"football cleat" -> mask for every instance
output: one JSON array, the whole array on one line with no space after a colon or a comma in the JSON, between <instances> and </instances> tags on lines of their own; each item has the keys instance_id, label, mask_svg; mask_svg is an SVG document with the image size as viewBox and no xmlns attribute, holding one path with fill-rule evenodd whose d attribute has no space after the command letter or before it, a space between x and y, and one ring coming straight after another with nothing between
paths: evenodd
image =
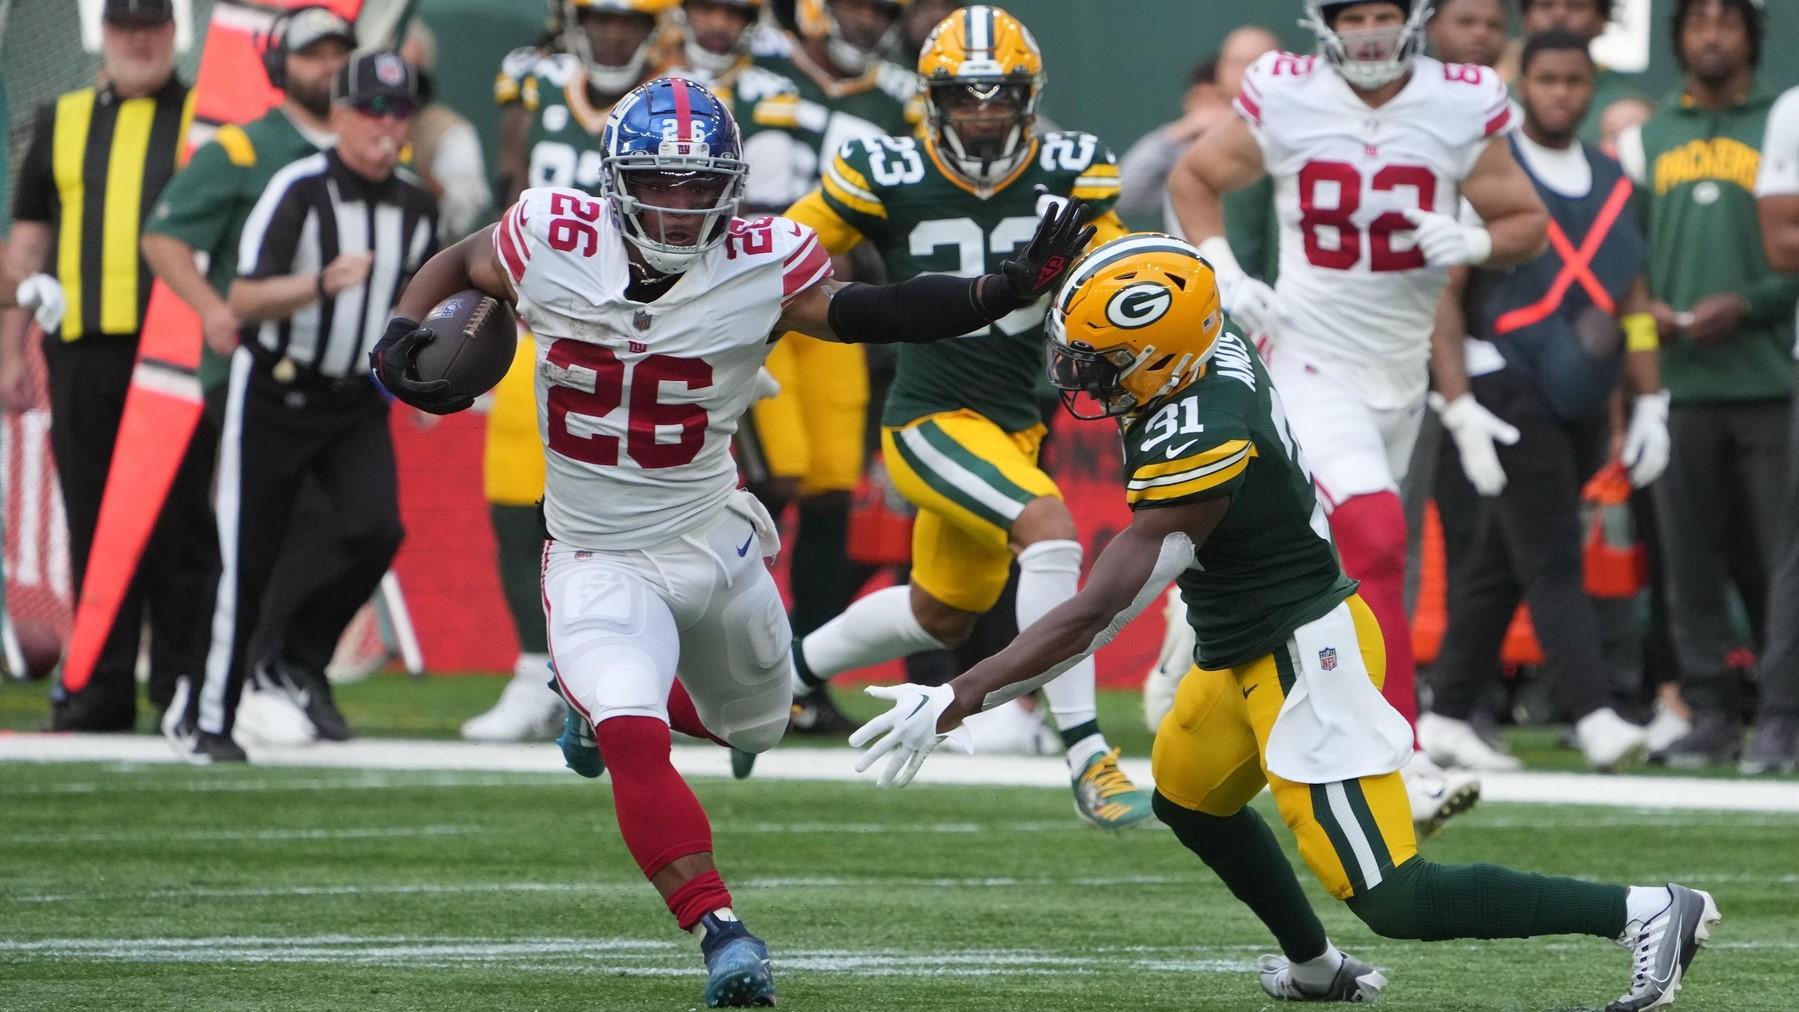
<instances>
[{"instance_id":1,"label":"football cleat","mask_svg":"<svg viewBox=\"0 0 1799 1012\"><path fill-rule=\"evenodd\" d=\"M1321 990L1306 989L1293 979L1289 959L1280 955L1265 955L1258 960L1258 972L1261 985L1269 996L1281 1000L1305 1002L1326 1002L1377 1003L1387 980L1377 969L1344 953L1336 975L1327 987Z\"/></svg>"},{"instance_id":2,"label":"football cleat","mask_svg":"<svg viewBox=\"0 0 1799 1012\"><path fill-rule=\"evenodd\" d=\"M734 748L729 749L732 773L734 778L740 780L747 779L751 774L757 758L757 754Z\"/></svg>"},{"instance_id":3,"label":"football cleat","mask_svg":"<svg viewBox=\"0 0 1799 1012\"><path fill-rule=\"evenodd\" d=\"M235 713L234 724L236 732L255 745L282 748L308 745L316 739L317 729L304 708L288 693L277 688L260 686L253 680L245 688Z\"/></svg>"},{"instance_id":4,"label":"football cleat","mask_svg":"<svg viewBox=\"0 0 1799 1012\"><path fill-rule=\"evenodd\" d=\"M1480 780L1475 776L1465 772L1441 769L1435 765L1425 753L1419 751L1400 772L1406 787L1417 837L1425 840L1438 834L1447 820L1472 808L1480 798Z\"/></svg>"},{"instance_id":5,"label":"football cleat","mask_svg":"<svg viewBox=\"0 0 1799 1012\"><path fill-rule=\"evenodd\" d=\"M221 735L200 731L194 736L192 749L185 757L189 763L196 765L209 765L221 763L247 762L248 758L246 752L228 735Z\"/></svg>"},{"instance_id":6,"label":"football cleat","mask_svg":"<svg viewBox=\"0 0 1799 1012\"><path fill-rule=\"evenodd\" d=\"M538 681L538 672L518 672L508 681L495 707L467 721L460 728L463 738L474 741L495 742L511 742L538 740L555 728L564 714L565 706L558 692Z\"/></svg>"},{"instance_id":7,"label":"football cleat","mask_svg":"<svg viewBox=\"0 0 1799 1012\"><path fill-rule=\"evenodd\" d=\"M1591 712L1574 724L1574 735L1589 765L1597 771L1608 771L1639 760L1647 753L1647 730L1622 718L1609 706Z\"/></svg>"},{"instance_id":8,"label":"football cleat","mask_svg":"<svg viewBox=\"0 0 1799 1012\"><path fill-rule=\"evenodd\" d=\"M1682 984L1682 978L1699 949L1707 945L1711 932L1722 919L1711 894L1670 883L1667 887L1669 897L1667 905L1649 917L1630 921L1617 943L1633 952L1633 972L1628 992L1606 1006L1606 1012L1642 1012L1672 1005Z\"/></svg>"},{"instance_id":9,"label":"football cleat","mask_svg":"<svg viewBox=\"0 0 1799 1012\"><path fill-rule=\"evenodd\" d=\"M561 750L567 767L585 778L598 778L606 769L591 725L570 706L565 705L564 729L555 741Z\"/></svg>"},{"instance_id":10,"label":"football cleat","mask_svg":"<svg viewBox=\"0 0 1799 1012\"><path fill-rule=\"evenodd\" d=\"M1428 712L1420 714L1415 727L1419 745L1433 763L1442 767L1491 772L1508 772L1523 769L1523 763L1517 758L1496 749L1483 738L1470 722Z\"/></svg>"},{"instance_id":11,"label":"football cleat","mask_svg":"<svg viewBox=\"0 0 1799 1012\"><path fill-rule=\"evenodd\" d=\"M256 681L267 690L284 695L301 711L317 738L329 741L349 741L354 735L334 700L331 685L324 671L309 668L278 659L273 659L261 664Z\"/></svg>"},{"instance_id":12,"label":"football cleat","mask_svg":"<svg viewBox=\"0 0 1799 1012\"><path fill-rule=\"evenodd\" d=\"M1143 824L1153 819L1152 791L1137 787L1119 767L1117 761L1119 749L1097 753L1087 760L1081 773L1073 779L1074 804L1077 815L1092 826L1109 830L1119 830Z\"/></svg>"},{"instance_id":13,"label":"football cleat","mask_svg":"<svg viewBox=\"0 0 1799 1012\"><path fill-rule=\"evenodd\" d=\"M704 930L701 945L708 975L704 996L706 1007L763 1007L776 1005L776 997L771 965L765 944L747 931L740 921L722 919L715 914L708 914L701 920Z\"/></svg>"},{"instance_id":14,"label":"football cleat","mask_svg":"<svg viewBox=\"0 0 1799 1012\"><path fill-rule=\"evenodd\" d=\"M789 729L794 734L823 735L845 737L859 726L841 713L835 705L827 688L821 686L794 697Z\"/></svg>"}]
</instances>

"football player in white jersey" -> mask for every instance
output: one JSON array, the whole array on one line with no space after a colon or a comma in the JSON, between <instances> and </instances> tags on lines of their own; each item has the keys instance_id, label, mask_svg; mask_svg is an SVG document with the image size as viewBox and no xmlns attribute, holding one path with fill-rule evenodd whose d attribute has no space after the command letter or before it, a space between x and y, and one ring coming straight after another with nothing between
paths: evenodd
<instances>
[{"instance_id":1,"label":"football player in white jersey","mask_svg":"<svg viewBox=\"0 0 1799 1012\"><path fill-rule=\"evenodd\" d=\"M1345 569L1356 580L1385 634L1389 665L1385 694L1401 713L1416 720L1415 674L1403 592L1406 534L1399 490L1425 406L1430 335L1449 269L1469 265L1505 266L1535 257L1545 243L1547 213L1501 137L1514 123L1504 84L1490 68L1442 63L1420 54L1430 0L1306 0L1307 24L1318 37L1317 54L1270 53L1250 67L1235 105L1238 117L1195 141L1170 178L1171 199L1186 235L1218 266L1226 309L1262 346L1271 376L1291 406L1292 429L1307 451ZM1281 231L1279 279L1273 288L1244 274L1224 234L1221 195L1272 176ZM1443 775L1420 754L1406 771L1415 816L1427 833L1478 798L1478 781L1464 774ZM1469 397L1445 406L1443 419L1458 441L1497 438L1507 429ZM1457 215L1464 197L1484 224L1464 224Z\"/></svg>"},{"instance_id":2,"label":"football player in white jersey","mask_svg":"<svg viewBox=\"0 0 1799 1012\"><path fill-rule=\"evenodd\" d=\"M536 405L547 458L543 597L557 687L589 726L611 775L615 810L626 845L683 929L698 934L708 970L708 1006L773 1005L774 988L764 945L739 922L715 867L708 818L670 762L670 728L755 753L773 747L787 726L791 697L790 631L779 594L763 560L778 549L774 524L738 482L729 446L737 421L756 394L757 376L773 335L796 329L826 339L881 343L935 340L969 332L1044 297L1093 233L1080 207L1047 214L1033 238L999 272L974 279L929 274L887 286L837 283L826 251L811 229L784 218L736 219L745 170L738 131L726 106L699 84L667 77L642 85L615 104L600 140L605 163L601 198L572 189L528 189L497 223L437 255L412 280L372 357L380 380L408 404L441 414L466 408L474 392L419 378L416 356L432 335L415 323L456 292L473 287L514 304L537 340Z\"/></svg>"}]
</instances>

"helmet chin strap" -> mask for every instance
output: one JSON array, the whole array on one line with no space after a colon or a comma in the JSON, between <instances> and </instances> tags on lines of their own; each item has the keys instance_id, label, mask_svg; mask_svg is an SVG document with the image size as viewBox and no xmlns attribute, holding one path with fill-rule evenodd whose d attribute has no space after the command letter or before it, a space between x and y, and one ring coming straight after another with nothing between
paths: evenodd
<instances>
[{"instance_id":1,"label":"helmet chin strap","mask_svg":"<svg viewBox=\"0 0 1799 1012\"><path fill-rule=\"evenodd\" d=\"M1010 153L1002 158L994 159L982 159L969 155L959 135L952 126L945 124L941 131L953 161L958 169L969 179L982 184L989 184L1003 177L1017 166L1027 147L1023 142L1023 127L1015 124L1009 133L1005 146L1011 149Z\"/></svg>"},{"instance_id":2,"label":"helmet chin strap","mask_svg":"<svg viewBox=\"0 0 1799 1012\"><path fill-rule=\"evenodd\" d=\"M689 67L703 72L715 79L733 67L739 59L739 53L735 51L724 54L715 53L702 45L694 38L690 36L684 39L683 46L684 60Z\"/></svg>"},{"instance_id":3,"label":"helmet chin strap","mask_svg":"<svg viewBox=\"0 0 1799 1012\"><path fill-rule=\"evenodd\" d=\"M836 15L827 8L827 35L825 46L827 54L837 67L852 76L857 76L866 72L874 61L877 53L887 46L897 33L897 23L889 28L874 45L866 49L855 45L846 39Z\"/></svg>"}]
</instances>

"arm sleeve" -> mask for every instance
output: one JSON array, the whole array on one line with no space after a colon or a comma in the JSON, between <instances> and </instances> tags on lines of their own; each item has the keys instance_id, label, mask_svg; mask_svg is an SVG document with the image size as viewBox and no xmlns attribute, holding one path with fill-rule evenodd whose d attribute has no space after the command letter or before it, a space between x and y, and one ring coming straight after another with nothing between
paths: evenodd
<instances>
[{"instance_id":1,"label":"arm sleeve","mask_svg":"<svg viewBox=\"0 0 1799 1012\"><path fill-rule=\"evenodd\" d=\"M979 305L977 296L980 280L941 274L922 274L907 280L887 285L849 284L833 292L827 313L831 331L843 342L872 344L927 343L965 334L986 327L1005 313L995 313Z\"/></svg>"},{"instance_id":2,"label":"arm sleeve","mask_svg":"<svg viewBox=\"0 0 1799 1012\"><path fill-rule=\"evenodd\" d=\"M1799 195L1799 87L1784 93L1771 110L1764 135L1756 193L1758 197L1789 195Z\"/></svg>"},{"instance_id":3,"label":"arm sleeve","mask_svg":"<svg viewBox=\"0 0 1799 1012\"><path fill-rule=\"evenodd\" d=\"M37 113L31 139L17 179L12 220L49 224L53 219L57 200L51 152L54 129L54 106L46 105Z\"/></svg>"}]
</instances>

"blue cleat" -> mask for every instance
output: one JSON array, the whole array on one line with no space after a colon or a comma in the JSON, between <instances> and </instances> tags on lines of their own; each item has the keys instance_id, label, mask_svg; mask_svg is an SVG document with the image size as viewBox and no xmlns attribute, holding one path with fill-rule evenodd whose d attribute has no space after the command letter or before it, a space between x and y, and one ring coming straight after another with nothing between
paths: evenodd
<instances>
[{"instance_id":1,"label":"blue cleat","mask_svg":"<svg viewBox=\"0 0 1799 1012\"><path fill-rule=\"evenodd\" d=\"M606 769L590 724L571 707L567 707L563 729L556 741L562 752L567 767L585 778L598 778Z\"/></svg>"},{"instance_id":2,"label":"blue cleat","mask_svg":"<svg viewBox=\"0 0 1799 1012\"><path fill-rule=\"evenodd\" d=\"M714 914L708 914L701 920L705 931L701 945L708 973L704 996L706 1007L767 1007L776 1005L775 987L766 947L761 940L750 934L740 921L723 919Z\"/></svg>"}]
</instances>

